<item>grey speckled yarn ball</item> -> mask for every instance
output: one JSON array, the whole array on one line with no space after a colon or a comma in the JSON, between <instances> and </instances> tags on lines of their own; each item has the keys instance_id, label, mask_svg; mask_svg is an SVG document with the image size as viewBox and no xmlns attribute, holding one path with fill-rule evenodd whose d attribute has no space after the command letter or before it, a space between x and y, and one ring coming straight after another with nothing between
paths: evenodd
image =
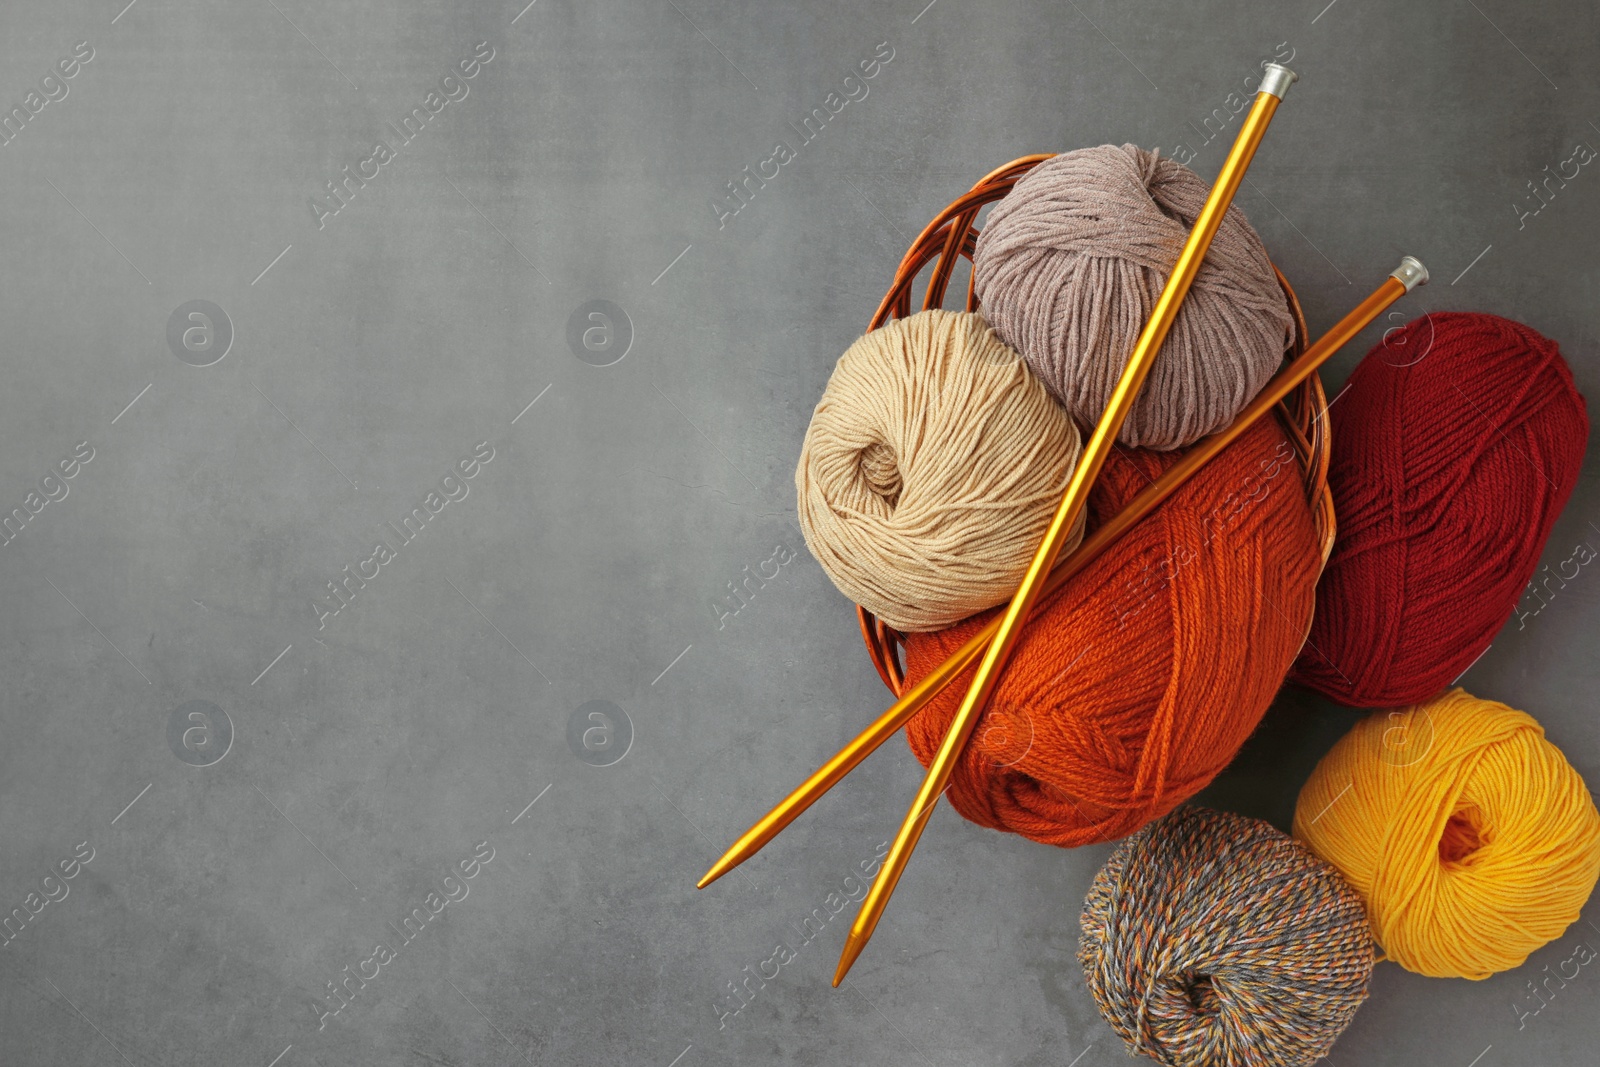
<instances>
[{"instance_id":1,"label":"grey speckled yarn ball","mask_svg":"<svg viewBox=\"0 0 1600 1067\"><path fill-rule=\"evenodd\" d=\"M1015 348L1081 425L1092 426L1102 412L1210 190L1206 182L1185 166L1130 144L1087 148L1058 155L1034 167L993 209L976 245L973 275L983 314L1006 343ZM1228 424L1277 369L1294 336L1295 324L1262 242L1241 211L1230 206L1118 440L1127 445L1166 450L1184 446Z\"/></svg>"},{"instance_id":2,"label":"grey speckled yarn ball","mask_svg":"<svg viewBox=\"0 0 1600 1067\"><path fill-rule=\"evenodd\" d=\"M1325 1056L1366 997L1376 950L1362 898L1338 871L1302 844L1261 820L1189 805L1164 816L1120 844L1095 879L1083 909L1078 957L1100 1013L1133 1052L1146 1054L1167 1067L1309 1067Z\"/></svg>"}]
</instances>

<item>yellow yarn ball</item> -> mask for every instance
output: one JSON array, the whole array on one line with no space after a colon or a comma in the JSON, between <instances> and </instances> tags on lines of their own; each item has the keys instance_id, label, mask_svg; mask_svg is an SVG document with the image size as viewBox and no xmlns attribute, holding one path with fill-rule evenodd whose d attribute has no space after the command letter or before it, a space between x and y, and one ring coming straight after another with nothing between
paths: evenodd
<instances>
[{"instance_id":1,"label":"yellow yarn ball","mask_svg":"<svg viewBox=\"0 0 1600 1067\"><path fill-rule=\"evenodd\" d=\"M1497 702L1478 699L1458 687L1422 705L1375 714L1361 721L1324 756L1298 797L1293 833L1333 865L1364 895L1375 938L1389 957L1406 969L1429 976L1479 979L1521 965L1531 952L1560 936L1578 916L1600 876L1600 815L1583 781L1530 715Z\"/></svg>"}]
</instances>

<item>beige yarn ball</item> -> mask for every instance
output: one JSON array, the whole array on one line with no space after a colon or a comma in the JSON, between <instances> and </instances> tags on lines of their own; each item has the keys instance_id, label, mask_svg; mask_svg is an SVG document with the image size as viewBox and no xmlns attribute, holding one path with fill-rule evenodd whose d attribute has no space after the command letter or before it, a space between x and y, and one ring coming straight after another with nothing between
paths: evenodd
<instances>
[{"instance_id":1,"label":"beige yarn ball","mask_svg":"<svg viewBox=\"0 0 1600 1067\"><path fill-rule=\"evenodd\" d=\"M976 314L932 309L892 322L859 338L839 360L808 426L796 474L799 524L810 549L843 594L903 632L937 630L1011 598L1056 509L1081 453L1080 431L1019 356ZM1082 538L1082 516L1062 550L1069 553Z\"/></svg>"},{"instance_id":2,"label":"beige yarn ball","mask_svg":"<svg viewBox=\"0 0 1600 1067\"><path fill-rule=\"evenodd\" d=\"M1209 184L1184 165L1131 144L1080 149L1055 156L1034 167L994 206L974 249L973 274L983 313L1002 339L1016 348L1067 410L1086 427L1101 415L1210 191ZM1294 321L1261 239L1239 208L1230 206L1118 438L1122 444L1159 450L1177 449L1227 425L1275 373L1295 335Z\"/></svg>"}]
</instances>

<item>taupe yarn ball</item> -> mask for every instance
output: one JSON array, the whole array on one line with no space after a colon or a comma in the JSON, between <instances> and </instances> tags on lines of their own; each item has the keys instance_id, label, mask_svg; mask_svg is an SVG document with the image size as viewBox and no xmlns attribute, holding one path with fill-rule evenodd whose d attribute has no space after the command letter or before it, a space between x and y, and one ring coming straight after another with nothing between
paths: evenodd
<instances>
[{"instance_id":1,"label":"taupe yarn ball","mask_svg":"<svg viewBox=\"0 0 1600 1067\"><path fill-rule=\"evenodd\" d=\"M932 310L891 322L859 338L839 359L808 427L796 473L799 524L810 549L843 594L904 632L936 630L1009 599L1015 591L1075 468L1082 447L1078 429L1017 354L977 314ZM1081 515L1062 552L1076 548L1084 528Z\"/></svg>"},{"instance_id":2,"label":"taupe yarn ball","mask_svg":"<svg viewBox=\"0 0 1600 1067\"><path fill-rule=\"evenodd\" d=\"M1018 350L1070 413L1085 426L1097 422L1208 194L1210 186L1186 166L1131 144L1098 146L1064 153L1038 164L994 207L977 243L974 258L975 287L985 315L1001 338ZM1227 425L1277 369L1294 336L1294 322L1262 242L1242 212L1230 206L1119 437L1123 444L1161 450L1179 448Z\"/></svg>"}]
</instances>

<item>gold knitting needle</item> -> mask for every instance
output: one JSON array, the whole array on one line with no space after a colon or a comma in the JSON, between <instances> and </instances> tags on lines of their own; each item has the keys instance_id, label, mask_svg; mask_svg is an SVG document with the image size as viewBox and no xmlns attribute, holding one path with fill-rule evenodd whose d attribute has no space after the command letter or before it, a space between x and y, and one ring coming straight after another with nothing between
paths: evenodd
<instances>
[{"instance_id":1,"label":"gold knitting needle","mask_svg":"<svg viewBox=\"0 0 1600 1067\"><path fill-rule=\"evenodd\" d=\"M1287 367L1282 368L1229 426L1197 443L1175 464L1133 498L1115 516L1089 534L1072 554L1059 563L1046 579L1041 600L1062 587L1181 486L1191 476L1266 414L1404 294L1429 280L1425 266L1408 255L1383 283ZM702 889L755 854L887 740L983 653L1001 623L997 617L907 692L883 714L740 837L699 881Z\"/></svg>"},{"instance_id":2,"label":"gold knitting needle","mask_svg":"<svg viewBox=\"0 0 1600 1067\"><path fill-rule=\"evenodd\" d=\"M833 983L836 988L867 944L952 773L956 759L976 725L1022 632L1020 623L1031 611L1066 539L1083 510L1089 492L1156 357L1230 203L1284 93L1297 76L1287 68L1268 63L1252 108L1245 120L1187 240L1078 463L1042 541L981 660L969 688L931 764L880 873L863 902L845 942Z\"/></svg>"}]
</instances>

